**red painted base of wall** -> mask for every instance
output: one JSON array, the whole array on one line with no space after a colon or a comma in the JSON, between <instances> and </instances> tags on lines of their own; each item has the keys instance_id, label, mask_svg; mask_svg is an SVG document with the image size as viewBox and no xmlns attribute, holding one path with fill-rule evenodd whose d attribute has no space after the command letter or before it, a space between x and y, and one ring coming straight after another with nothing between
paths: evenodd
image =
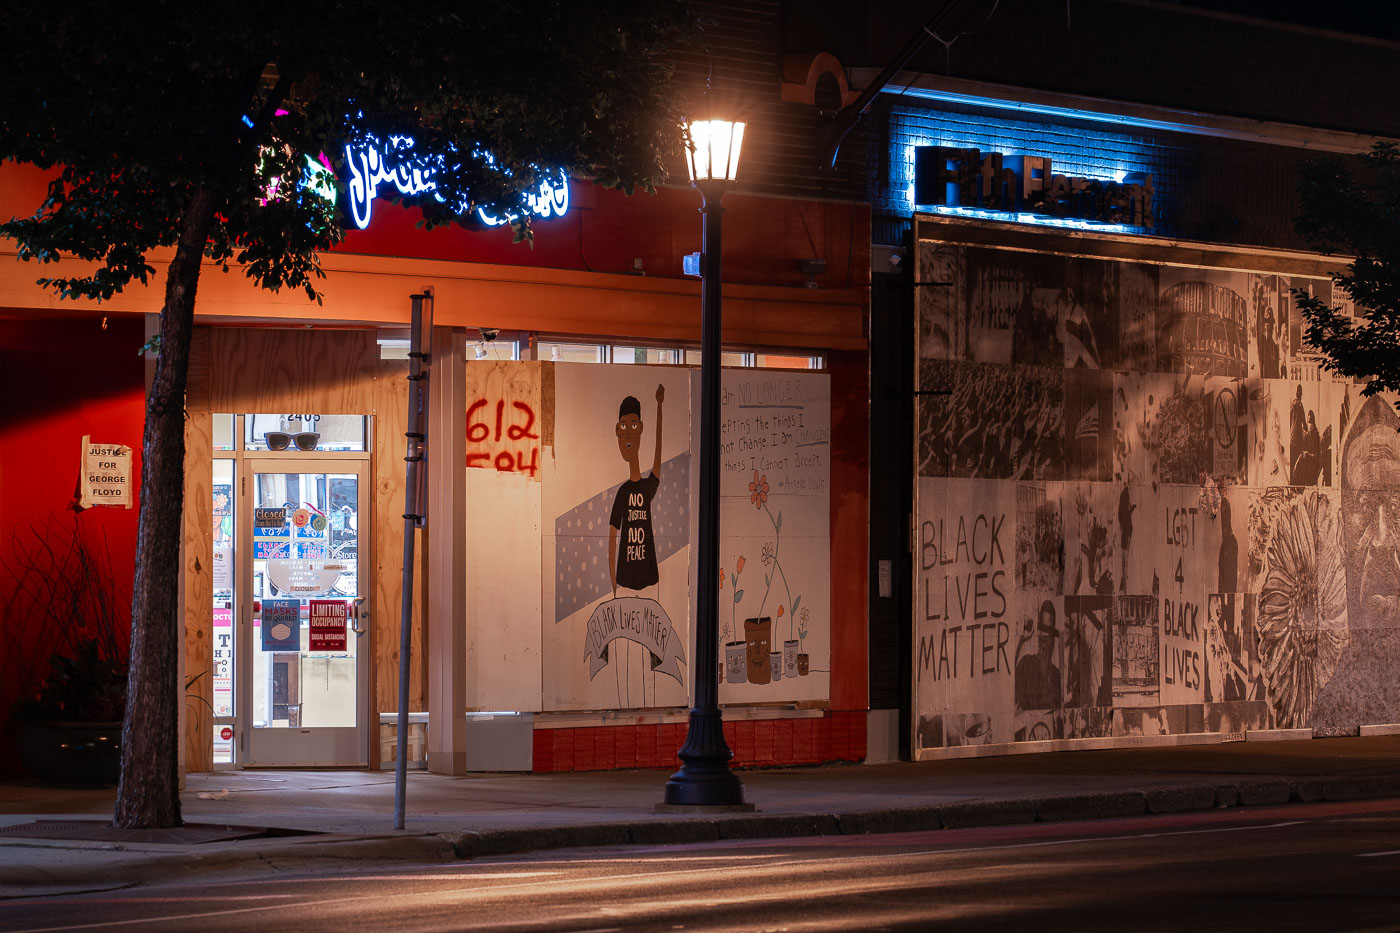
<instances>
[{"instance_id":1,"label":"red painted base of wall","mask_svg":"<svg viewBox=\"0 0 1400 933\"><path fill-rule=\"evenodd\" d=\"M687 723L540 729L533 732L533 769L534 773L644 768L677 769L681 763L676 754L686 739ZM861 761L866 755L866 711L831 711L821 718L754 720L724 722L725 738L734 753L732 764L736 768L814 764L835 761Z\"/></svg>"}]
</instances>

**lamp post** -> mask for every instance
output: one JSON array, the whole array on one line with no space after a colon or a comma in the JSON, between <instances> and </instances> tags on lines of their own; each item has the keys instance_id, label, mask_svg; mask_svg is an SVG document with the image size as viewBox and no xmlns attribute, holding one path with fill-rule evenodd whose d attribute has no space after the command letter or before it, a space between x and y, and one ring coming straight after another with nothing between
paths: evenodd
<instances>
[{"instance_id":1,"label":"lamp post","mask_svg":"<svg viewBox=\"0 0 1400 933\"><path fill-rule=\"evenodd\" d=\"M678 755L684 764L666 783L663 806L749 808L743 800L743 785L728 767L732 753L724 738L718 699L718 602L720 474L721 270L721 201L724 192L734 180L746 124L722 119L691 121L685 127L689 175L702 197L701 306L702 312L697 581L694 664L692 678L694 697L686 740Z\"/></svg>"}]
</instances>

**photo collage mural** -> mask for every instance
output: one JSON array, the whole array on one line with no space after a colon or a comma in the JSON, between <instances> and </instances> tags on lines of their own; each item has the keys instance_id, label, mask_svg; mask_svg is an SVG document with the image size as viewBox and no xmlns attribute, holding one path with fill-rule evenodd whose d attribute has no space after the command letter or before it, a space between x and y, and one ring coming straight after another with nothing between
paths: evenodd
<instances>
[{"instance_id":1,"label":"photo collage mural","mask_svg":"<svg viewBox=\"0 0 1400 933\"><path fill-rule=\"evenodd\" d=\"M682 708L689 705L693 651L695 457L699 442L690 417L698 404L699 370L670 366L485 361L468 363L466 385L468 707L483 710L570 711ZM830 591L830 377L816 373L727 369L722 373L720 576L709 583L719 594L720 703L817 702L829 697Z\"/></svg>"},{"instance_id":2,"label":"photo collage mural","mask_svg":"<svg viewBox=\"0 0 1400 933\"><path fill-rule=\"evenodd\" d=\"M1400 421L1391 405L1328 373L1304 343L1293 288L1341 303L1329 280L988 249L927 241L919 242L916 275L918 290L917 526L914 652L916 755L961 746L1049 740L1310 728L1317 734L1354 734L1360 724L1400 722Z\"/></svg>"}]
</instances>

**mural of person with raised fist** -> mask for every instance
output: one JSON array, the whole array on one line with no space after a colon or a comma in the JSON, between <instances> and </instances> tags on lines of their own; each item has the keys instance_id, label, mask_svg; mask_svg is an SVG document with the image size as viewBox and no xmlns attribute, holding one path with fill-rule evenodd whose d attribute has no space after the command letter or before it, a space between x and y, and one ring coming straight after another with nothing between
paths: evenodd
<instances>
[{"instance_id":1,"label":"mural of person with raised fist","mask_svg":"<svg viewBox=\"0 0 1400 933\"><path fill-rule=\"evenodd\" d=\"M619 586L633 590L642 590L657 583L659 579L652 521L652 503L660 484L660 470L662 459L662 405L665 394L664 386L658 384L655 395L657 404L653 463L648 477L642 478L639 457L644 426L639 400L629 395L620 403L616 434L619 451L629 468L629 478L618 489L610 515L609 544L610 572L614 597Z\"/></svg>"}]
</instances>

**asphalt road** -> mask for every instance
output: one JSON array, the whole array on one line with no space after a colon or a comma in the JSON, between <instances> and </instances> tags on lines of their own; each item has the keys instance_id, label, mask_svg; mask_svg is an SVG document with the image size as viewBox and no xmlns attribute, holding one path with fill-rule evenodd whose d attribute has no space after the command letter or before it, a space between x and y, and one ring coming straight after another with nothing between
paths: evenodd
<instances>
[{"instance_id":1,"label":"asphalt road","mask_svg":"<svg viewBox=\"0 0 1400 933\"><path fill-rule=\"evenodd\" d=\"M77 930L206 931L492 930L536 931L708 930L751 931L982 929L1075 930L1391 930L1400 929L1400 800L1223 810L1143 818L881 835L563 851L404 868L360 863L312 873L269 866L252 875L168 884L154 880L129 890L0 902L0 932Z\"/></svg>"}]
</instances>

